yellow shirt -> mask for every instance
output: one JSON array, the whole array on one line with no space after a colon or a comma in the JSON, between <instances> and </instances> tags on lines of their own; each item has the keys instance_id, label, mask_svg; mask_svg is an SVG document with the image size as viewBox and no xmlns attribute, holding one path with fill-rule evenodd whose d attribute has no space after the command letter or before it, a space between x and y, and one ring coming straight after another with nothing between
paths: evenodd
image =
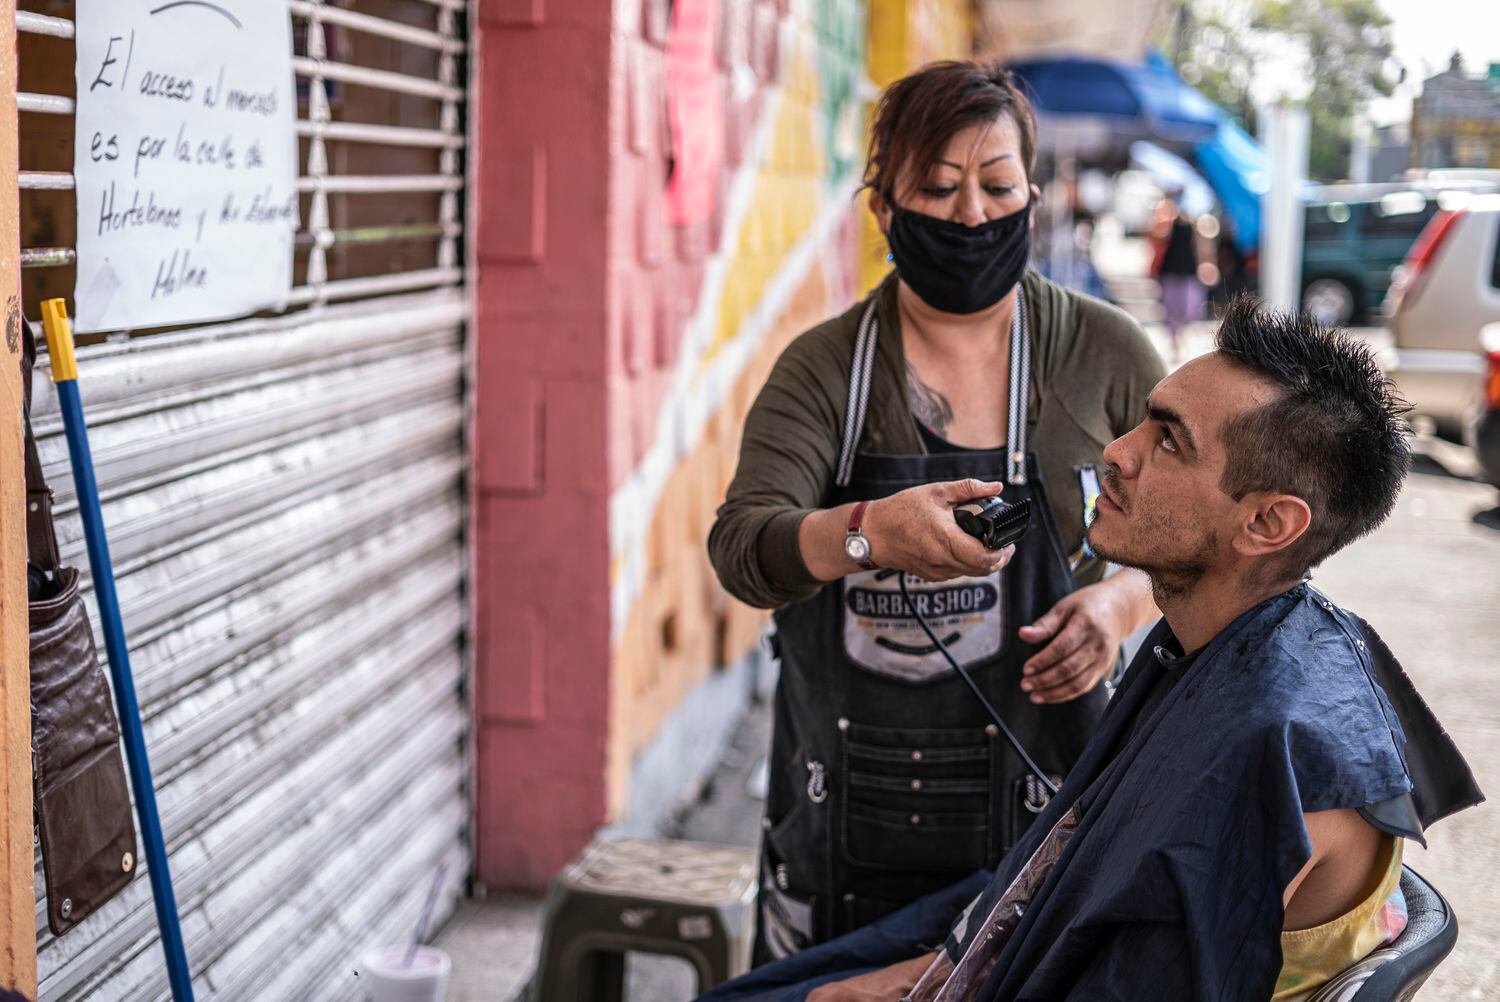
<instances>
[{"instance_id":1,"label":"yellow shirt","mask_svg":"<svg viewBox=\"0 0 1500 1002\"><path fill-rule=\"evenodd\" d=\"M1285 931L1281 935L1283 965L1271 1002L1301 1002L1344 970L1396 938L1405 928L1407 921L1406 903L1399 886L1402 864L1403 839L1385 836L1378 865L1383 873L1379 883L1367 898L1345 914L1327 923L1304 930Z\"/></svg>"}]
</instances>

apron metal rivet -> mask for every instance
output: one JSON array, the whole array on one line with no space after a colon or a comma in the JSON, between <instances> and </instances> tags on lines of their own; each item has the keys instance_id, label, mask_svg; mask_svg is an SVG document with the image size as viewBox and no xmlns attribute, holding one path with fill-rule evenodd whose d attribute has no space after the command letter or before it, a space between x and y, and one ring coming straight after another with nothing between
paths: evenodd
<instances>
[{"instance_id":1,"label":"apron metal rivet","mask_svg":"<svg viewBox=\"0 0 1500 1002\"><path fill-rule=\"evenodd\" d=\"M910 784L912 790L920 790L922 787L922 781L918 779L913 779Z\"/></svg>"},{"instance_id":2,"label":"apron metal rivet","mask_svg":"<svg viewBox=\"0 0 1500 1002\"><path fill-rule=\"evenodd\" d=\"M852 903L855 899L855 895L851 893L847 893L843 895L843 901L846 903Z\"/></svg>"},{"instance_id":3,"label":"apron metal rivet","mask_svg":"<svg viewBox=\"0 0 1500 1002\"><path fill-rule=\"evenodd\" d=\"M763 817L761 820L761 825L763 829L768 831L771 829L772 825L768 817Z\"/></svg>"},{"instance_id":4,"label":"apron metal rivet","mask_svg":"<svg viewBox=\"0 0 1500 1002\"><path fill-rule=\"evenodd\" d=\"M992 738L998 734L998 728L992 723L985 726L985 733Z\"/></svg>"},{"instance_id":5,"label":"apron metal rivet","mask_svg":"<svg viewBox=\"0 0 1500 1002\"><path fill-rule=\"evenodd\" d=\"M837 722L838 729L841 731L847 731L849 726L849 720L846 718L840 718Z\"/></svg>"},{"instance_id":6,"label":"apron metal rivet","mask_svg":"<svg viewBox=\"0 0 1500 1002\"><path fill-rule=\"evenodd\" d=\"M133 854L129 852L125 852L122 858L122 871L129 873L133 868Z\"/></svg>"},{"instance_id":7,"label":"apron metal rivet","mask_svg":"<svg viewBox=\"0 0 1500 1002\"><path fill-rule=\"evenodd\" d=\"M910 818L911 825L916 826L920 826L922 822L921 816L917 814L913 814Z\"/></svg>"},{"instance_id":8,"label":"apron metal rivet","mask_svg":"<svg viewBox=\"0 0 1500 1002\"><path fill-rule=\"evenodd\" d=\"M918 762L922 761L923 755L920 750L913 750L911 753L911 759Z\"/></svg>"},{"instance_id":9,"label":"apron metal rivet","mask_svg":"<svg viewBox=\"0 0 1500 1002\"><path fill-rule=\"evenodd\" d=\"M61 902L59 910L62 918L70 918L73 908L71 900L66 898Z\"/></svg>"}]
</instances>

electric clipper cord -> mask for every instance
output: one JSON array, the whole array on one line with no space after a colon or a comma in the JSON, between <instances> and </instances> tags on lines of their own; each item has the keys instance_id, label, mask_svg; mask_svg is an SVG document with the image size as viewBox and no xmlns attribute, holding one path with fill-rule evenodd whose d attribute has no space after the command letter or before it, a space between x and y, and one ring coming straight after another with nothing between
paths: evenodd
<instances>
[{"instance_id":1,"label":"electric clipper cord","mask_svg":"<svg viewBox=\"0 0 1500 1002\"><path fill-rule=\"evenodd\" d=\"M1031 507L1029 498L1012 504L994 496L955 507L955 518L961 528L994 551L1018 541L1029 528ZM1052 796L1059 791L1051 779L1036 763L969 674L957 661L925 620L908 594L905 572L898 573L899 589L906 609L951 667L964 681L1024 764L1040 781Z\"/></svg>"}]
</instances>

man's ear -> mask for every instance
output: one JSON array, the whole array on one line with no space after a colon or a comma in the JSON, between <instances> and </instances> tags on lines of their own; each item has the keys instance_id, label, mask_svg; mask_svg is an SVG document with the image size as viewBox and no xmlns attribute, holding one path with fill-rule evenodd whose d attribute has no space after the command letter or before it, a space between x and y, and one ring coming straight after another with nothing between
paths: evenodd
<instances>
[{"instance_id":1,"label":"man's ear","mask_svg":"<svg viewBox=\"0 0 1500 1002\"><path fill-rule=\"evenodd\" d=\"M877 222L878 227L883 235L888 235L892 213L892 207L881 193L872 187L869 192L869 207Z\"/></svg>"},{"instance_id":2,"label":"man's ear","mask_svg":"<svg viewBox=\"0 0 1500 1002\"><path fill-rule=\"evenodd\" d=\"M1310 526L1312 518L1309 505L1302 498L1286 494L1251 495L1244 499L1251 506L1249 520L1236 535L1234 546L1243 556L1254 557L1267 556L1287 548L1300 539Z\"/></svg>"}]
</instances>

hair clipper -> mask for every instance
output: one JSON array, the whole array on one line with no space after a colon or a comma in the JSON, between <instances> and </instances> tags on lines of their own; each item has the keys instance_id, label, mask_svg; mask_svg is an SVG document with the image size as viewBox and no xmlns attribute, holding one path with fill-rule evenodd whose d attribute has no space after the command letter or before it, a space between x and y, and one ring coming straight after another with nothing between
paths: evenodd
<instances>
[{"instance_id":1,"label":"hair clipper","mask_svg":"<svg viewBox=\"0 0 1500 1002\"><path fill-rule=\"evenodd\" d=\"M1029 528L1031 515L1031 499L1023 499L1015 503L1007 503L997 496L968 502L955 507L954 512L958 526L965 532L973 536L992 550L999 550L1019 540Z\"/></svg>"}]
</instances>

